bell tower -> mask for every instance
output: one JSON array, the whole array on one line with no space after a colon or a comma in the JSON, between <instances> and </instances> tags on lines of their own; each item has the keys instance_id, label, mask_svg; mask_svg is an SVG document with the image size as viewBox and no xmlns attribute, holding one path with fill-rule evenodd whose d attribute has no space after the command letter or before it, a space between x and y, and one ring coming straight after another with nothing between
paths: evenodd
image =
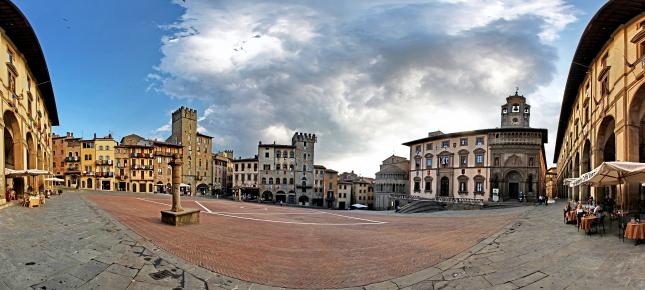
<instances>
[{"instance_id":1,"label":"bell tower","mask_svg":"<svg viewBox=\"0 0 645 290\"><path fill-rule=\"evenodd\" d=\"M530 105L527 104L524 96L518 94L518 90L517 88L515 94L510 96L506 98L506 104L501 106L501 128L529 128L530 114Z\"/></svg>"}]
</instances>

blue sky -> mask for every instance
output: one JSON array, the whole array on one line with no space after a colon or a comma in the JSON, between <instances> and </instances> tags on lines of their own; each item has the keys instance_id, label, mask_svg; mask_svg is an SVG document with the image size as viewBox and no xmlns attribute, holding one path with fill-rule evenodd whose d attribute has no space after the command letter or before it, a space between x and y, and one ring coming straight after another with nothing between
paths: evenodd
<instances>
[{"instance_id":1,"label":"blue sky","mask_svg":"<svg viewBox=\"0 0 645 290\"><path fill-rule=\"evenodd\" d=\"M181 105L199 109L201 131L215 137L215 149L234 149L237 155L247 156L253 154L258 141L287 143L295 130L318 133L317 162L340 171L354 170L365 175L373 175L382 160L393 153L407 157L409 151L400 143L424 137L429 131L440 130L450 132L498 126L498 113L491 114L518 85L533 107L532 126L548 128L550 132L547 160L551 161L560 101L570 61L581 33L590 18L605 1L593 0L560 1L547 0L530 3L526 1L392 1L222 1L192 0L171 2L159 0L41 1L15 0L34 27L43 48L53 81L61 124L54 131L62 135L68 130L87 137L112 133L118 138L133 132L148 137L168 137L169 113Z\"/></svg>"}]
</instances>

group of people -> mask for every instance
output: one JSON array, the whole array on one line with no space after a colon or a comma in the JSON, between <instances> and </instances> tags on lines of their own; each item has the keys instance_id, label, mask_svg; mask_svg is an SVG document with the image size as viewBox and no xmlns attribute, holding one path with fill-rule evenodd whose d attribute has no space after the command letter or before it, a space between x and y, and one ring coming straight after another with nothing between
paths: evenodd
<instances>
[{"instance_id":1,"label":"group of people","mask_svg":"<svg viewBox=\"0 0 645 290\"><path fill-rule=\"evenodd\" d=\"M51 189L46 189L36 194L41 200L41 203L44 203L44 199L49 197L53 195L62 194L62 191L59 191ZM21 200L16 192L12 187L8 186L6 191L5 194L5 198L6 202L9 202L13 200ZM31 194L27 192L25 192L22 196L21 202L25 203L25 200L27 200Z\"/></svg>"}]
</instances>

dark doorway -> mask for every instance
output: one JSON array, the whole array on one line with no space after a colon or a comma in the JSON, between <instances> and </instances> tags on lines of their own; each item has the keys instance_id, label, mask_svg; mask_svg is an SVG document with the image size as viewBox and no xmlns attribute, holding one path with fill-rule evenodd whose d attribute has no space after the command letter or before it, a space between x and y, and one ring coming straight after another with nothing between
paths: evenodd
<instances>
[{"instance_id":1,"label":"dark doorway","mask_svg":"<svg viewBox=\"0 0 645 290\"><path fill-rule=\"evenodd\" d=\"M441 178L440 183L440 196L449 196L449 178L444 176L444 177Z\"/></svg>"},{"instance_id":2,"label":"dark doorway","mask_svg":"<svg viewBox=\"0 0 645 290\"><path fill-rule=\"evenodd\" d=\"M509 198L513 199L517 199L518 198L519 188L519 184L517 183L510 183L508 184L509 188Z\"/></svg>"}]
</instances>

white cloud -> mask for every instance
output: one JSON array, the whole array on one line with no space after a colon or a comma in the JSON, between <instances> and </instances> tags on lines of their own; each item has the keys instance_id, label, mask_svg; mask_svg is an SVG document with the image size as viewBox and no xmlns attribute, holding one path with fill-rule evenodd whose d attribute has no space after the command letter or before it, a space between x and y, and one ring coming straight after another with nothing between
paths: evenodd
<instances>
[{"instance_id":1,"label":"white cloud","mask_svg":"<svg viewBox=\"0 0 645 290\"><path fill-rule=\"evenodd\" d=\"M167 35L162 41L163 58L149 80L171 97L203 100L211 104L199 121L200 127L215 137L215 144L221 149L235 149L238 155L256 155L258 142L288 142L294 131L312 132L319 136L316 153L317 162L340 171L354 170L368 176L377 171L380 161L393 153L407 156L407 149L400 143L426 136L428 131L439 130L446 132L499 126L497 109L518 85L534 107L553 110L539 92L552 81L555 70L556 51L550 44L565 26L575 20L575 13L564 1L552 0L527 2L518 0L450 1L318 1L305 3L297 1L255 2L194 0L180 3L187 9L179 22L167 26ZM554 131L556 122L539 122Z\"/></svg>"}]
</instances>

